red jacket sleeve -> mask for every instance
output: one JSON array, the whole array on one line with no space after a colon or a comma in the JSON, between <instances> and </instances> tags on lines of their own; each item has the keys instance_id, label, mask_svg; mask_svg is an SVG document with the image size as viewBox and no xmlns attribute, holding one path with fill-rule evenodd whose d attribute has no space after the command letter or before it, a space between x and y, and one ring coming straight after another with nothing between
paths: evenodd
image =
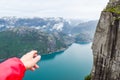
<instances>
[{"instance_id":1,"label":"red jacket sleeve","mask_svg":"<svg viewBox=\"0 0 120 80\"><path fill-rule=\"evenodd\" d=\"M23 76L24 78L24 74L26 70L26 69L22 62L21 63L20 59L16 58L11 58L7 60L0 64L0 80L22 80Z\"/></svg>"}]
</instances>

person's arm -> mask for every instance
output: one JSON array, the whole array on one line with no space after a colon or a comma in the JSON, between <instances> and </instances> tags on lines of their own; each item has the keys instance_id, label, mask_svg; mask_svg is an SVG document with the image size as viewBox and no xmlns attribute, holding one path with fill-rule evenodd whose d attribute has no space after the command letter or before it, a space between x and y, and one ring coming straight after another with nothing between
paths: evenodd
<instances>
[{"instance_id":1,"label":"person's arm","mask_svg":"<svg viewBox=\"0 0 120 80\"><path fill-rule=\"evenodd\" d=\"M0 80L22 80L23 77L26 70L25 66L23 64L20 59L16 58L11 58L9 59L4 62L0 64Z\"/></svg>"},{"instance_id":2,"label":"person's arm","mask_svg":"<svg viewBox=\"0 0 120 80\"><path fill-rule=\"evenodd\" d=\"M24 76L25 71L28 70L35 70L36 68L40 68L39 67L36 63L40 60L40 56L37 55L37 51L32 51L24 55L21 59L17 58L11 58L7 60L0 64L0 80L22 80L22 79Z\"/></svg>"}]
</instances>

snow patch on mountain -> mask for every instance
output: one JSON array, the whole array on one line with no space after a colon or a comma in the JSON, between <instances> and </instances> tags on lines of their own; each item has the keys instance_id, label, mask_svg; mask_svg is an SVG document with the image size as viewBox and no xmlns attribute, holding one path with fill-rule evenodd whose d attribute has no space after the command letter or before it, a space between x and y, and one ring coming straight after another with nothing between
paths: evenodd
<instances>
[{"instance_id":1,"label":"snow patch on mountain","mask_svg":"<svg viewBox=\"0 0 120 80\"><path fill-rule=\"evenodd\" d=\"M62 23L57 23L59 24L55 24L52 29L55 30L57 30L62 31L63 29L64 24Z\"/></svg>"}]
</instances>

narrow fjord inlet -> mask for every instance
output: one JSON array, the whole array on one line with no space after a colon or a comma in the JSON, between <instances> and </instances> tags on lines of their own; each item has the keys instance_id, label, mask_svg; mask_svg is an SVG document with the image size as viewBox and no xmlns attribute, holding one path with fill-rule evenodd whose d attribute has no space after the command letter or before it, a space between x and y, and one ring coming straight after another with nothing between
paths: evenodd
<instances>
[{"instance_id":1,"label":"narrow fjord inlet","mask_svg":"<svg viewBox=\"0 0 120 80\"><path fill-rule=\"evenodd\" d=\"M67 50L63 52L59 52L43 56L42 55L42 59L40 63L37 63L40 65L40 69L39 69L34 72L30 71L26 72L26 74L24 80L35 80L33 79L42 80L84 80L84 77L90 73L92 68L93 58L91 50L91 44L93 43L83 44L77 44L75 43L71 45Z\"/></svg>"}]
</instances>

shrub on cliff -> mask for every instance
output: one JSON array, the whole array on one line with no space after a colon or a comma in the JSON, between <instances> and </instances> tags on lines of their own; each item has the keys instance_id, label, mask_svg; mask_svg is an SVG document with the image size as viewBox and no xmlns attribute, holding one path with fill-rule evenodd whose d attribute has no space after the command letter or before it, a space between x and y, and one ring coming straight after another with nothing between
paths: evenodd
<instances>
[{"instance_id":1,"label":"shrub on cliff","mask_svg":"<svg viewBox=\"0 0 120 80\"><path fill-rule=\"evenodd\" d=\"M83 79L86 80L91 80L91 75L90 74L88 75Z\"/></svg>"}]
</instances>

